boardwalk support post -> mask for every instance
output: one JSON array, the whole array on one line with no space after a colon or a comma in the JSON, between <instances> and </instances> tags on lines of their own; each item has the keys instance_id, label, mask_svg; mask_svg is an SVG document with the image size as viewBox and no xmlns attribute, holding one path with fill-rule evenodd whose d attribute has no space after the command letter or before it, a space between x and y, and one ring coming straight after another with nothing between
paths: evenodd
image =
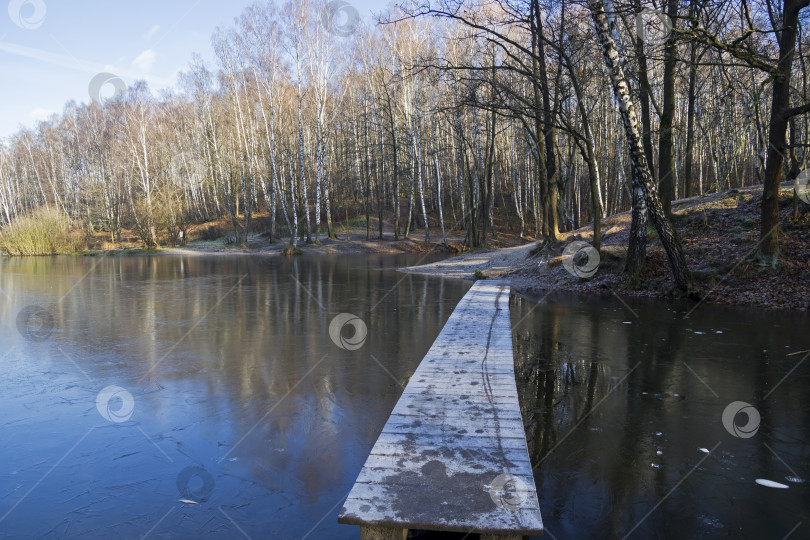
<instances>
[{"instance_id":1,"label":"boardwalk support post","mask_svg":"<svg viewBox=\"0 0 810 540\"><path fill-rule=\"evenodd\" d=\"M408 529L404 529L370 526L361 526L361 540L407 540Z\"/></svg>"}]
</instances>

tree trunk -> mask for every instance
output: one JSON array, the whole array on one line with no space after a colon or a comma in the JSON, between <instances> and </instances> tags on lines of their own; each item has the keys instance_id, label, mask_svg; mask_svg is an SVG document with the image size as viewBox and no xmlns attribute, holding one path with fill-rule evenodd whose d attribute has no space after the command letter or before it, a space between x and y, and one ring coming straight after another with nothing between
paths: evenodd
<instances>
[{"instance_id":1,"label":"tree trunk","mask_svg":"<svg viewBox=\"0 0 810 540\"><path fill-rule=\"evenodd\" d=\"M308 202L305 175L304 145L303 134L303 120L301 86L299 81L298 88L298 135L299 147L300 169L301 189L303 200L303 209L306 219L306 239L307 243L311 243L311 235L310 214L308 206Z\"/></svg>"},{"instance_id":2,"label":"tree trunk","mask_svg":"<svg viewBox=\"0 0 810 540\"><path fill-rule=\"evenodd\" d=\"M581 87L574 68L567 55L565 61L577 99L577 104L581 119L584 138L584 150L582 154L588 169L591 193L593 220L593 245L598 251L601 246L601 221L603 214L603 208L600 191L600 176L596 149L596 145L590 125L590 121Z\"/></svg>"},{"instance_id":3,"label":"tree trunk","mask_svg":"<svg viewBox=\"0 0 810 540\"><path fill-rule=\"evenodd\" d=\"M432 118L434 137L434 160L436 171L437 193L437 199L440 225L442 233L443 243L447 245L447 240L445 230L445 226L443 216L443 206L442 195L441 178L439 158L438 133L436 115L436 110L433 111Z\"/></svg>"},{"instance_id":4,"label":"tree trunk","mask_svg":"<svg viewBox=\"0 0 810 540\"><path fill-rule=\"evenodd\" d=\"M673 133L672 128L675 110L675 73L677 58L677 35L672 31L667 38L664 53L663 94L663 102L660 120L659 151L659 184L662 203L665 214L669 219L671 216L671 204L675 194ZM678 0L667 0L667 17L676 25L678 10Z\"/></svg>"},{"instance_id":5,"label":"tree trunk","mask_svg":"<svg viewBox=\"0 0 810 540\"><path fill-rule=\"evenodd\" d=\"M692 42L690 46L690 58L687 103L687 125L684 174L685 190L684 196L688 198L692 196L693 174L693 164L695 121L696 97L697 75L697 46L696 42ZM692 12L694 12L696 0L692 1Z\"/></svg>"},{"instance_id":6,"label":"tree trunk","mask_svg":"<svg viewBox=\"0 0 810 540\"><path fill-rule=\"evenodd\" d=\"M790 82L796 42L799 13L801 9L810 3L806 0L785 0L781 34L778 35L779 51L779 62L774 77L768 139L768 149L761 207L761 221L759 259L775 267L778 259L779 190L787 144L788 110L790 106Z\"/></svg>"},{"instance_id":7,"label":"tree trunk","mask_svg":"<svg viewBox=\"0 0 810 540\"><path fill-rule=\"evenodd\" d=\"M393 169L392 194L394 217L394 239L398 242L400 233L400 216L399 193L399 178L398 171L396 123L394 106L395 100L389 100L389 117L392 134L393 156Z\"/></svg>"},{"instance_id":8,"label":"tree trunk","mask_svg":"<svg viewBox=\"0 0 810 540\"><path fill-rule=\"evenodd\" d=\"M651 217L668 257L676 286L683 290L688 289L690 277L681 245L664 212L646 159L638 126L638 120L616 46L610 32L603 1L599 0L589 0L589 5L612 84L623 122L629 146L634 178L640 187L649 207Z\"/></svg>"},{"instance_id":9,"label":"tree trunk","mask_svg":"<svg viewBox=\"0 0 810 540\"><path fill-rule=\"evenodd\" d=\"M634 41L636 57L639 65L638 70L638 75L640 91L641 122L642 130L641 134L646 158L652 173L652 168L654 164L651 125L650 101L651 89L648 76L647 59L644 47L644 42L640 34ZM637 17L641 14L642 10L641 4L638 0L634 0L634 8Z\"/></svg>"},{"instance_id":10,"label":"tree trunk","mask_svg":"<svg viewBox=\"0 0 810 540\"><path fill-rule=\"evenodd\" d=\"M418 186L425 231L425 242L429 244L430 240L428 217L426 211L425 201L423 189L422 166L421 143L421 119L417 117L416 124L416 159L418 171Z\"/></svg>"},{"instance_id":11,"label":"tree trunk","mask_svg":"<svg viewBox=\"0 0 810 540\"><path fill-rule=\"evenodd\" d=\"M410 129L407 133L408 144L407 145L410 157L410 184L408 206L408 217L405 228L404 237L409 238L413 218L413 214L415 187L415 139L413 125L413 117L410 123Z\"/></svg>"},{"instance_id":12,"label":"tree trunk","mask_svg":"<svg viewBox=\"0 0 810 540\"><path fill-rule=\"evenodd\" d=\"M546 155L545 159L547 188L546 197L547 216L545 216L548 226L548 239L556 243L559 232L559 224L557 203L558 195L558 174L555 153L556 141L556 132L553 126L553 114L551 107L550 91L547 74L543 31L541 13L538 0L533 0L534 10L533 28L537 35L537 52L535 56L535 66L536 84L540 84L543 108L543 133Z\"/></svg>"},{"instance_id":13,"label":"tree trunk","mask_svg":"<svg viewBox=\"0 0 810 540\"><path fill-rule=\"evenodd\" d=\"M556 241L556 235L552 237L549 225L549 212L546 203L548 199L548 187L550 183L548 178L547 157L542 125L543 113L543 107L540 89L540 81L538 55L538 33L535 28L536 22L540 18L538 0L533 0L532 5L533 14L531 18L532 24L532 60L533 78L532 82L533 94L534 139L537 158L536 176L537 190L536 197L543 202L543 214L541 224L537 231L537 235L551 241ZM539 214L538 202L535 198L535 216L537 221Z\"/></svg>"},{"instance_id":14,"label":"tree trunk","mask_svg":"<svg viewBox=\"0 0 810 540\"><path fill-rule=\"evenodd\" d=\"M320 245L321 205L321 198L323 175L324 160L323 153L323 139L321 114L319 109L316 121L316 172L315 195L315 210L314 214L315 220L315 244Z\"/></svg>"}]
</instances>

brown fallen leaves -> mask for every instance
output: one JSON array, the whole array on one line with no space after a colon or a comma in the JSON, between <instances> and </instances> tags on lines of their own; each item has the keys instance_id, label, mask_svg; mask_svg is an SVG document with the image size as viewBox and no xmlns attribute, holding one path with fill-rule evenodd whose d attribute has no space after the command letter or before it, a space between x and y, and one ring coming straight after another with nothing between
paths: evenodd
<instances>
[{"instance_id":1,"label":"brown fallen leaves","mask_svg":"<svg viewBox=\"0 0 810 540\"><path fill-rule=\"evenodd\" d=\"M695 277L689 296L711 304L742 305L771 309L809 310L810 305L810 205L799 202L800 218L793 219L793 190L783 190L780 199L779 264L777 268L763 267L753 259L759 239L761 188L732 189L725 193L687 199L673 203L673 224L681 238L689 267ZM605 219L599 271L591 279L583 280L572 276L560 265L540 264L524 268L514 275L516 288L530 291L555 289L562 291L656 297L685 296L673 290L673 283L665 253L653 230L648 233L647 263L639 276L629 276L622 272L622 261L626 248L630 222L629 212ZM577 237L590 241L592 234L586 227L568 234L563 244Z\"/></svg>"}]
</instances>

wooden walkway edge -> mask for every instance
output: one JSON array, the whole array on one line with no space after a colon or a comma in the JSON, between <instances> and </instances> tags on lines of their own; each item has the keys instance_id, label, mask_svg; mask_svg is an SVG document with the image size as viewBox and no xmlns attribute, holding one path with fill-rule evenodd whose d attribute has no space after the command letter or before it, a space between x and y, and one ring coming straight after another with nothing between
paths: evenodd
<instances>
[{"instance_id":1,"label":"wooden walkway edge","mask_svg":"<svg viewBox=\"0 0 810 540\"><path fill-rule=\"evenodd\" d=\"M413 375L380 434L339 515L339 523L360 525L362 540L404 538L408 529L481 533L483 538L518 538L522 535L541 534L543 527L515 384L511 327L509 316L509 285L496 281L477 281L461 301Z\"/></svg>"}]
</instances>

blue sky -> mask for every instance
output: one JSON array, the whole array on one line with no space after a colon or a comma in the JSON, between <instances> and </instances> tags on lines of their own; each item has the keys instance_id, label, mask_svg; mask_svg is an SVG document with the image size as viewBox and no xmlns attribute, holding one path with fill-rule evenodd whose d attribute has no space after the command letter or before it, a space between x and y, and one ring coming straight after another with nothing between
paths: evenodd
<instances>
[{"instance_id":1,"label":"blue sky","mask_svg":"<svg viewBox=\"0 0 810 540\"><path fill-rule=\"evenodd\" d=\"M114 73L128 85L137 79L146 79L153 91L175 85L177 72L186 68L194 51L212 61L210 38L216 26L229 26L252 0L2 0L0 12L0 61L3 83L0 87L0 101L3 105L0 117L0 138L13 134L22 126L33 127L37 121L63 110L66 101L89 102L88 86L91 79L100 72ZM351 4L365 17L371 9L378 11L384 3L367 0L352 0ZM108 84L104 91L112 91Z\"/></svg>"}]
</instances>

